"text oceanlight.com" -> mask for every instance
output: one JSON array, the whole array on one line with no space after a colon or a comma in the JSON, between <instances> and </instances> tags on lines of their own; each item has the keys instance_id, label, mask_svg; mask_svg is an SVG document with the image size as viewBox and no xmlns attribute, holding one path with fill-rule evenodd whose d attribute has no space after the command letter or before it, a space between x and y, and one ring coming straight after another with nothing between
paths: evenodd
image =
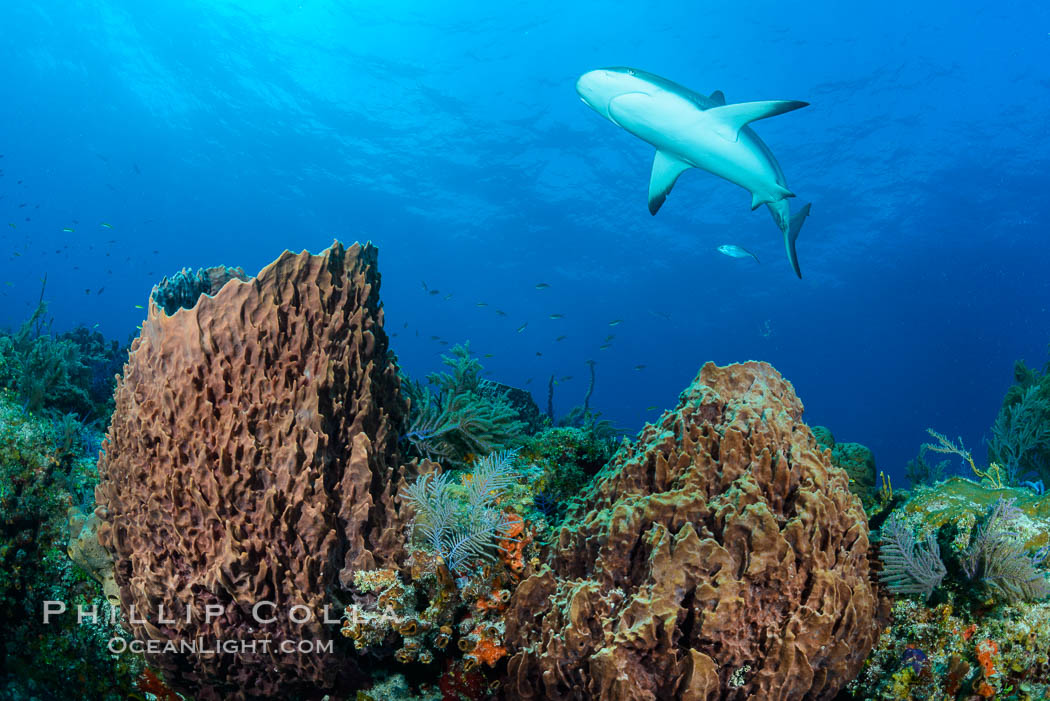
<instances>
[{"instance_id":1,"label":"text oceanlight.com","mask_svg":"<svg viewBox=\"0 0 1050 701\"><path fill-rule=\"evenodd\" d=\"M266 639L256 640L220 640L210 641L201 639L176 641L146 640L127 640L117 637L109 640L108 649L113 654L119 654L128 651L138 654L163 654L178 653L204 655L215 654L238 654L278 652L284 654L302 653L306 654L333 653L333 641L293 640L283 640L279 642Z\"/></svg>"},{"instance_id":2,"label":"text oceanlight.com","mask_svg":"<svg viewBox=\"0 0 1050 701\"><path fill-rule=\"evenodd\" d=\"M313 654L333 652L333 640L288 639L274 640L264 638L244 640L232 639L228 640L201 638L182 640L128 640L120 636L109 639L108 648L113 655L128 652L147 655L179 653L200 655L219 654ZM342 617L334 617L329 606L325 606L319 617L306 605L295 605L281 612L274 602L262 601L254 604L251 610L252 619L261 627L276 622L282 617L294 624L300 625L315 621L333 625L341 623ZM214 603L198 608L188 606L177 617L162 605L154 613L143 618L133 605L129 607L128 621L133 624L171 625L180 622L202 621L206 625L223 618L226 613L226 607ZM77 605L76 610L77 624L97 624L102 617L115 626L117 622L117 607L107 606L109 615L101 614L97 605ZM43 603L43 624L50 624L53 618L69 613L66 602L49 600Z\"/></svg>"}]
</instances>

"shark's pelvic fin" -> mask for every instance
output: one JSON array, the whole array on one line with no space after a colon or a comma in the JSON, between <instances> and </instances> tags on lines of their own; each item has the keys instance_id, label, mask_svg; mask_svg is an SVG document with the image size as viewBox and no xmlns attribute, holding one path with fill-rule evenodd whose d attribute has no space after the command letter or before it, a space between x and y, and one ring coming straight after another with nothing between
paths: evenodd
<instances>
[{"instance_id":1,"label":"shark's pelvic fin","mask_svg":"<svg viewBox=\"0 0 1050 701\"><path fill-rule=\"evenodd\" d=\"M797 276L801 279L802 277L798 261L796 247L796 243L800 230L805 219L809 215L811 204L807 202L795 215L791 217L789 226L784 235L787 254L790 262Z\"/></svg>"},{"instance_id":2,"label":"shark's pelvic fin","mask_svg":"<svg viewBox=\"0 0 1050 701\"><path fill-rule=\"evenodd\" d=\"M726 103L726 99L724 94L721 90L717 90L712 92L709 98L712 102L716 103L717 106L724 106Z\"/></svg>"},{"instance_id":3,"label":"shark's pelvic fin","mask_svg":"<svg viewBox=\"0 0 1050 701\"><path fill-rule=\"evenodd\" d=\"M750 122L778 115L804 107L810 103L800 101L762 101L738 103L713 107L704 111L705 115L712 119L715 132L728 141L734 142L738 141L739 131Z\"/></svg>"},{"instance_id":4,"label":"shark's pelvic fin","mask_svg":"<svg viewBox=\"0 0 1050 701\"><path fill-rule=\"evenodd\" d=\"M657 150L654 158L649 189L648 207L651 214L655 215L660 208L681 173L692 166L662 151Z\"/></svg>"},{"instance_id":5,"label":"shark's pelvic fin","mask_svg":"<svg viewBox=\"0 0 1050 701\"><path fill-rule=\"evenodd\" d=\"M792 198L796 195L781 184L777 183L773 185L773 194L760 195L754 192L751 207L752 211L762 204L768 204L772 207L774 203L782 201L787 198ZM784 231L787 219L787 209L782 217L783 221L778 221L778 226ZM778 212L773 209L774 217L778 218Z\"/></svg>"}]
</instances>

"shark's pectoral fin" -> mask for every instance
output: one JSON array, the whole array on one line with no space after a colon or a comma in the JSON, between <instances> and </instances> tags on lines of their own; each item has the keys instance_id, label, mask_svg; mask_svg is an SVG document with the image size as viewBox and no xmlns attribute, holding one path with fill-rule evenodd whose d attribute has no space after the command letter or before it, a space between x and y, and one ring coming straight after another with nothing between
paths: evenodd
<instances>
[{"instance_id":1,"label":"shark's pectoral fin","mask_svg":"<svg viewBox=\"0 0 1050 701\"><path fill-rule=\"evenodd\" d=\"M650 181L648 206L651 214L655 215L660 208L681 173L692 166L677 158L657 149L655 154Z\"/></svg>"},{"instance_id":2,"label":"shark's pectoral fin","mask_svg":"<svg viewBox=\"0 0 1050 701\"><path fill-rule=\"evenodd\" d=\"M718 135L727 140L733 142L738 140L739 131L750 122L774 116L805 107L808 103L800 101L757 101L717 106L704 111L704 115L713 121L712 127Z\"/></svg>"},{"instance_id":3,"label":"shark's pectoral fin","mask_svg":"<svg viewBox=\"0 0 1050 701\"><path fill-rule=\"evenodd\" d=\"M712 101L718 106L724 106L726 103L726 99L724 94L721 90L717 90L712 92L709 98Z\"/></svg>"}]
</instances>

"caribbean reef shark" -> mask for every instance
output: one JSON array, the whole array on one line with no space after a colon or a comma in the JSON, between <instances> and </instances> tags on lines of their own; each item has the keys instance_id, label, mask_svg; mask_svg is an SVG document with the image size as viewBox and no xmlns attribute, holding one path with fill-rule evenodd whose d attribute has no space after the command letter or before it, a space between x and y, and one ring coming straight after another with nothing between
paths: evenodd
<instances>
[{"instance_id":1,"label":"caribbean reef shark","mask_svg":"<svg viewBox=\"0 0 1050 701\"><path fill-rule=\"evenodd\" d=\"M796 274L801 278L795 244L801 227L810 210L808 203L792 217L786 198L793 197L780 166L769 149L748 125L752 121L774 116L807 106L807 102L778 100L727 104L721 90L705 96L653 74L627 67L613 67L588 72L578 79L576 89L582 100L598 113L656 148L649 189L649 211L655 215L682 172L691 167L708 171L748 190L752 195L751 209L766 203L783 234L788 257Z\"/></svg>"}]
</instances>

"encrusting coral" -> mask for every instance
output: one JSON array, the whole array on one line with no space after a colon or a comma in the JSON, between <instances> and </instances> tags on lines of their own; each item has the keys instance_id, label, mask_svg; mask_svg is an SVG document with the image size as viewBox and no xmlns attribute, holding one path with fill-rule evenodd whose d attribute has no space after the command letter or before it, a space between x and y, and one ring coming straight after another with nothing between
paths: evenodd
<instances>
[{"instance_id":1,"label":"encrusting coral","mask_svg":"<svg viewBox=\"0 0 1050 701\"><path fill-rule=\"evenodd\" d=\"M269 697L319 698L330 688L355 684L363 675L350 646L343 644L336 626L323 624L324 608L339 591L349 588L358 571L398 566L405 556L406 521L399 515L399 491L405 486L396 439L404 411L397 372L387 350L374 246L357 244L345 250L338 242L319 255L285 253L250 280L230 279L223 287L168 317L153 301L117 388L115 411L99 466L100 483L96 490L100 543L114 555L114 572L124 610L134 606L139 618L130 625L137 639L196 642L206 647L220 640L255 640L257 649L201 655L182 651L151 655L151 664L174 690L192 693L197 700ZM274 649L285 640L338 643L330 654ZM293 622L290 610L302 605L311 613L306 623ZM274 603L256 620L252 607L259 602ZM224 613L208 620L205 606L219 605ZM273 645L268 652L259 647L264 639ZM170 619L160 621L160 605Z\"/></svg>"},{"instance_id":2,"label":"encrusting coral","mask_svg":"<svg viewBox=\"0 0 1050 701\"><path fill-rule=\"evenodd\" d=\"M644 429L635 443L622 448L570 510L545 565L533 569L514 594L506 616L505 643L510 653L505 696L517 699L831 699L857 673L878 635L889 606L870 579L868 529L860 501L849 491L846 473L834 467L801 419L802 406L790 385L768 364L751 362L722 368L708 363L681 397L677 409Z\"/></svg>"}]
</instances>

